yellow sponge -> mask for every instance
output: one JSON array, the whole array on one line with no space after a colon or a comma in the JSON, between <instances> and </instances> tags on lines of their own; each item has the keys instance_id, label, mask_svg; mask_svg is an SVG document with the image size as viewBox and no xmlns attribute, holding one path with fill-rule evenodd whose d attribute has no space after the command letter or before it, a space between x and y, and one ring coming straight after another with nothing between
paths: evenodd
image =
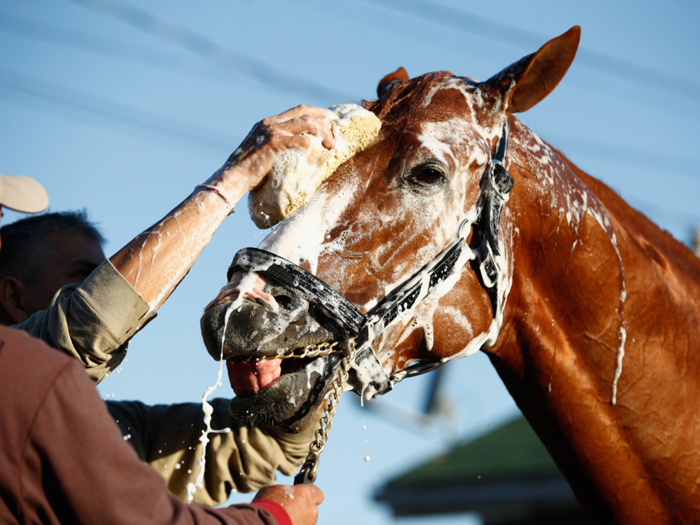
<instances>
[{"instance_id":1,"label":"yellow sponge","mask_svg":"<svg viewBox=\"0 0 700 525\"><path fill-rule=\"evenodd\" d=\"M307 151L292 149L288 150L278 159L263 185L251 192L249 196L249 210L254 223L260 228L268 228L283 220L303 205L314 193L321 184L342 164L355 154L362 150L378 135L382 122L371 112L353 104L344 104L328 108L339 117L328 122L334 135L335 143L331 151L322 146L320 137L313 136L316 160L312 166L307 162Z\"/></svg>"}]
</instances>

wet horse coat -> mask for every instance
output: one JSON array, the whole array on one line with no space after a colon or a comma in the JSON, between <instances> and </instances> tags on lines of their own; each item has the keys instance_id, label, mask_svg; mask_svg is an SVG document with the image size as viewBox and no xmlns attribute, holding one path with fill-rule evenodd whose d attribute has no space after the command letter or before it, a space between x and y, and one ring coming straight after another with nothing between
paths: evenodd
<instances>
[{"instance_id":1,"label":"wet horse coat","mask_svg":"<svg viewBox=\"0 0 700 525\"><path fill-rule=\"evenodd\" d=\"M501 254L497 259L503 295L501 320L471 266L467 264L418 306L411 316L391 327L372 343L378 358L389 375L419 361L446 361L485 350L521 410L552 455L592 522L661 523L700 521L699 362L700 263L691 252L630 207L604 184L585 174L512 115L531 108L553 90L572 62L580 36L576 27L484 83L442 72L411 79L402 70L382 80L378 101L365 104L383 120L381 134L369 148L343 165L304 208L278 226L261 244L261 248L279 254L322 279L365 312L426 264L448 244L465 218L473 229L482 176L507 118L511 129L505 165L515 182L497 228ZM331 341L339 332L310 305L305 318L317 316L317 326L296 320L267 337L267 347L234 345L236 327L222 331L221 310L209 309L203 319L203 332L217 357L223 337L226 358L266 354L270 348L294 345L293 332L306 342L312 333ZM281 403L292 391L270 385L264 403L248 400L256 410L271 402ZM315 407L328 389L323 375L308 373L309 386L316 380ZM283 324L280 314L257 304L269 326ZM269 407L269 420L275 425L274 408Z\"/></svg>"}]
</instances>

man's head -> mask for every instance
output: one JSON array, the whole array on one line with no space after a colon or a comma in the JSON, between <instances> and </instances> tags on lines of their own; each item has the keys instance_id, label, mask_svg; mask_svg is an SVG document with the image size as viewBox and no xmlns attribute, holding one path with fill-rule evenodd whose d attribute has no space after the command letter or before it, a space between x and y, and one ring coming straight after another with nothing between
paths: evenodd
<instances>
[{"instance_id":1,"label":"man's head","mask_svg":"<svg viewBox=\"0 0 700 525\"><path fill-rule=\"evenodd\" d=\"M29 217L0 228L2 247L0 251L0 324L13 324L22 322L34 313L47 308L56 292L63 286L73 283L81 283L105 258L102 248L105 239L87 217L85 211L73 212L50 213Z\"/></svg>"}]
</instances>

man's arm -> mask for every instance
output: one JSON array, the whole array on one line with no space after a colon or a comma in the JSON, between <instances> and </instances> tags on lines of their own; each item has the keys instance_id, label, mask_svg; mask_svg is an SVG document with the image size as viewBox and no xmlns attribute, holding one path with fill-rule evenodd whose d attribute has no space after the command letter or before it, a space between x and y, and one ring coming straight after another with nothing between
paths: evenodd
<instances>
[{"instance_id":1,"label":"man's arm","mask_svg":"<svg viewBox=\"0 0 700 525\"><path fill-rule=\"evenodd\" d=\"M254 127L249 135L223 166L205 184L197 186L196 191L159 222L135 238L110 259L116 268L139 293L154 312L162 305L189 270L214 233L244 194L258 186L270 171L279 155L288 149L298 149L313 152L309 135L322 136L324 147L331 148L333 144L333 135L328 125L318 119L334 117L329 110L304 106L298 106L280 115L264 120Z\"/></svg>"},{"instance_id":2,"label":"man's arm","mask_svg":"<svg viewBox=\"0 0 700 525\"><path fill-rule=\"evenodd\" d=\"M80 285L69 285L62 288L54 297L48 309L35 313L26 321L12 327L22 330L80 361L93 381L97 384L122 362L126 354L128 342L135 333L154 317L155 313L149 310L149 306L109 261L105 261Z\"/></svg>"},{"instance_id":3,"label":"man's arm","mask_svg":"<svg viewBox=\"0 0 700 525\"><path fill-rule=\"evenodd\" d=\"M317 426L313 424L305 433L289 434L262 427L256 427L234 419L228 411L228 399L214 399L211 403L213 407L212 429L231 428L231 433L211 434L207 448L204 487L195 491L194 502L216 507L226 502L231 491L251 492L275 483L276 470L288 475L293 475L306 457ZM201 403L149 406L139 402L110 402L106 406L119 426L126 441L134 448L141 460L148 463L165 478L169 491L183 501L187 499L187 484L194 481L201 469L202 445L199 440L204 428Z\"/></svg>"}]
</instances>

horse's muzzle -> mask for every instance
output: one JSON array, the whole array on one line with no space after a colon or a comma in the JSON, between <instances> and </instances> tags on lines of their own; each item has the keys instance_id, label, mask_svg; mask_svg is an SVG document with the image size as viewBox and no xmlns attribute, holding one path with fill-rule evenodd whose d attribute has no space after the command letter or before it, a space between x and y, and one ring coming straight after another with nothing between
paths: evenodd
<instances>
[{"instance_id":1,"label":"horse's muzzle","mask_svg":"<svg viewBox=\"0 0 700 525\"><path fill-rule=\"evenodd\" d=\"M206 348L214 359L223 359L258 357L273 357L283 350L298 348L308 345L341 339L342 335L329 319L293 290L270 281L263 290L274 297L279 307L278 312L262 299L244 299L237 308L230 309L231 300L225 300L208 308L201 319L201 329Z\"/></svg>"}]
</instances>

